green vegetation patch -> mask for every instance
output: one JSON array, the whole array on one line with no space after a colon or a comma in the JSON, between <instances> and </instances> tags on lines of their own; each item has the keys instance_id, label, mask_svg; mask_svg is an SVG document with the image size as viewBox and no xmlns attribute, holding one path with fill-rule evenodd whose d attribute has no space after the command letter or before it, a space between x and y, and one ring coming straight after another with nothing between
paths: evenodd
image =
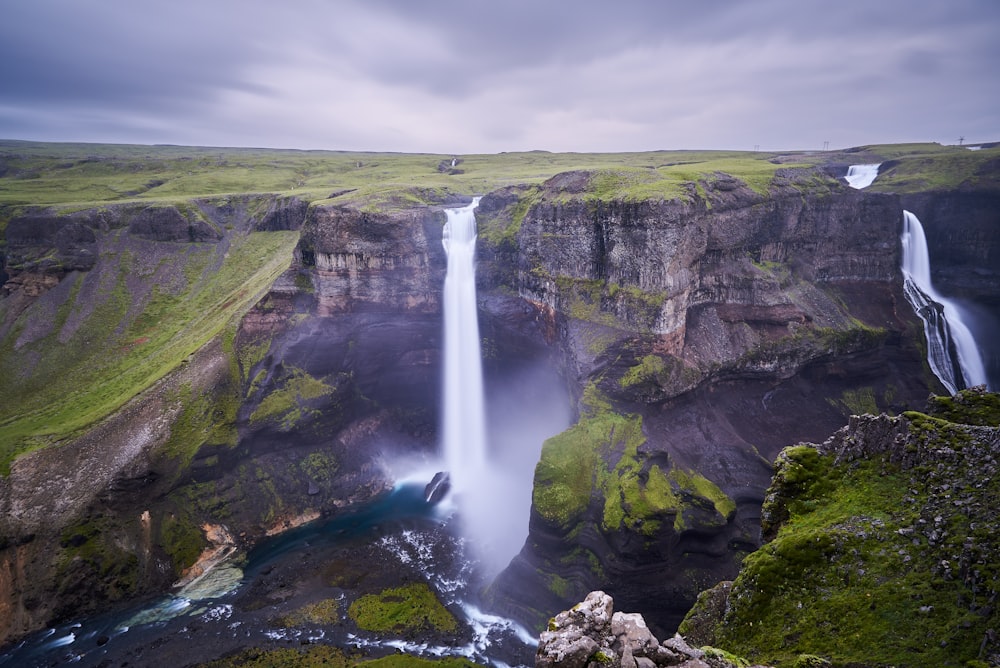
<instances>
[{"instance_id":1,"label":"green vegetation patch","mask_svg":"<svg viewBox=\"0 0 1000 668\"><path fill-rule=\"evenodd\" d=\"M1000 153L1000 148L995 147L974 151L964 147L946 146L935 144L872 146L870 150L891 160L881 168L877 180L868 188L877 192L909 193L964 188L980 190L1000 190L1000 180L995 165Z\"/></svg>"},{"instance_id":2,"label":"green vegetation patch","mask_svg":"<svg viewBox=\"0 0 1000 668\"><path fill-rule=\"evenodd\" d=\"M384 590L378 594L368 594L357 599L349 606L348 615L360 628L370 631L391 631L411 634L430 631L453 632L458 629L458 623L454 616L442 605L435 595L425 583L412 583L401 587Z\"/></svg>"},{"instance_id":3,"label":"green vegetation patch","mask_svg":"<svg viewBox=\"0 0 1000 668\"><path fill-rule=\"evenodd\" d=\"M318 412L307 406L309 401L331 396L334 392L334 388L318 379L314 378L301 369L289 367L290 374L281 386L265 396L250 417L251 423L267 420L276 421L285 429L292 429L301 419Z\"/></svg>"},{"instance_id":4,"label":"green vegetation patch","mask_svg":"<svg viewBox=\"0 0 1000 668\"><path fill-rule=\"evenodd\" d=\"M1000 394L987 392L981 388L973 388L961 392L953 396L935 396L930 399L928 410L929 414L954 423L982 426L1000 426Z\"/></svg>"},{"instance_id":5,"label":"green vegetation patch","mask_svg":"<svg viewBox=\"0 0 1000 668\"><path fill-rule=\"evenodd\" d=\"M645 441L641 416L634 414L624 415L616 413L594 387L590 386L584 397L584 413L575 425L544 442L540 461L536 467L533 491L533 505L536 512L549 522L567 532L572 531L580 522L593 499L602 502L601 528L610 533L624 528L651 537L662 532L664 520L677 531L685 529L685 513L700 508L716 513L716 521L725 523L735 510L735 503L713 483L697 473L673 468L665 471L655 464L650 465L638 450Z\"/></svg>"},{"instance_id":6,"label":"green vegetation patch","mask_svg":"<svg viewBox=\"0 0 1000 668\"><path fill-rule=\"evenodd\" d=\"M28 309L0 342L0 473L6 473L16 455L60 441L102 419L186 361L193 353L226 330L288 266L298 234L293 232L262 232L233 237L227 248L220 244L188 244L165 260L155 253L140 257L126 250L103 255L96 269L75 278L70 290L55 289L45 294ZM56 323L40 336L24 336L28 321ZM46 315L57 301L54 317Z\"/></svg>"},{"instance_id":7,"label":"green vegetation patch","mask_svg":"<svg viewBox=\"0 0 1000 668\"><path fill-rule=\"evenodd\" d=\"M539 462L535 469L532 500L535 511L548 522L567 531L578 523L591 501L595 488L595 477L604 466L602 458L627 431L634 433L636 418L626 418L608 410L601 410L582 417L574 426L544 442Z\"/></svg>"},{"instance_id":8,"label":"green vegetation patch","mask_svg":"<svg viewBox=\"0 0 1000 668\"><path fill-rule=\"evenodd\" d=\"M449 657L437 659L429 659L406 654L395 654L375 659L347 653L338 648L319 644L306 647L273 649L253 648L242 650L230 656L198 665L202 668L349 668L361 666L368 668L472 668L478 665L463 657Z\"/></svg>"},{"instance_id":9,"label":"green vegetation patch","mask_svg":"<svg viewBox=\"0 0 1000 668\"><path fill-rule=\"evenodd\" d=\"M134 551L128 549L127 532L118 519L107 515L86 516L62 531L60 539L60 552L57 557L55 581L60 594L70 595L77 590L82 581L88 581L93 591L103 598L113 601L125 600L136 593L139 582L139 560Z\"/></svg>"},{"instance_id":10,"label":"green vegetation patch","mask_svg":"<svg viewBox=\"0 0 1000 668\"><path fill-rule=\"evenodd\" d=\"M761 663L779 666L823 665L914 666L960 666L995 655L1000 647L988 639L1000 620L994 601L1000 594L1000 542L992 526L1000 487L994 434L917 413L906 413L910 428L905 443L882 443L883 452L838 460L807 445L783 450L765 506L765 530L771 529L774 539L746 558L721 620L714 627L714 637L701 639ZM979 419L974 393L964 393L957 400L969 405L958 413ZM993 405L993 397L977 402L986 407Z\"/></svg>"},{"instance_id":11,"label":"green vegetation patch","mask_svg":"<svg viewBox=\"0 0 1000 668\"><path fill-rule=\"evenodd\" d=\"M176 575L180 575L181 571L194 563L208 544L203 532L198 525L186 517L171 514L164 517L160 526L160 532L159 543L171 559Z\"/></svg>"},{"instance_id":12,"label":"green vegetation patch","mask_svg":"<svg viewBox=\"0 0 1000 668\"><path fill-rule=\"evenodd\" d=\"M194 392L189 384L182 385L176 399L181 407L180 414L171 425L170 438L158 452L177 461L177 470L185 469L203 445L233 446L237 443L236 416L240 403L238 384L231 378L227 382L213 388L211 392Z\"/></svg>"}]
</instances>

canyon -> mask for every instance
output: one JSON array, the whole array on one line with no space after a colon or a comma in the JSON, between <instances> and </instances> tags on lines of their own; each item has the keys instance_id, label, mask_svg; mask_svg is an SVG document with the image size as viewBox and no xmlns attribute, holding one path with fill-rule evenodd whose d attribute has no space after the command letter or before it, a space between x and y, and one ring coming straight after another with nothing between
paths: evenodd
<instances>
[{"instance_id":1,"label":"canyon","mask_svg":"<svg viewBox=\"0 0 1000 668\"><path fill-rule=\"evenodd\" d=\"M859 413L902 413L944 390L927 365L921 324L903 295L899 238L904 207L925 223L937 288L977 312L978 340L997 341L1000 276L1000 192L994 147L974 153L973 177L945 187L900 182L909 163L871 148L822 160L795 155L771 156L765 180L712 168L659 195L649 171L628 167L570 169L488 190L479 202L478 299L489 430L534 478L515 491L528 518L527 537L482 592L489 609L540 631L548 618L598 589L609 593L618 608L640 613L658 637L670 636L703 590L736 577L742 558L762 545L761 512L779 451L797 442L821 442ZM396 480L437 457L442 371L443 208L468 203L473 192L421 189L417 202L363 203L348 187L319 202L301 195L244 193L200 197L172 203L126 202L59 210L49 206L7 206L0 324L5 405L22 395L20 407L5 414L5 469L0 489L0 644L62 620L164 592L221 549L245 554L268 537L321 518L336 517L390 492ZM843 182L848 164L883 162L874 185L859 191ZM997 379L997 350L982 344L990 379ZM65 397L55 397L35 388L62 384ZM51 437L36 425L67 424ZM509 423L538 421L527 435ZM107 358L137 362L109 368Z\"/></svg>"}]
</instances>

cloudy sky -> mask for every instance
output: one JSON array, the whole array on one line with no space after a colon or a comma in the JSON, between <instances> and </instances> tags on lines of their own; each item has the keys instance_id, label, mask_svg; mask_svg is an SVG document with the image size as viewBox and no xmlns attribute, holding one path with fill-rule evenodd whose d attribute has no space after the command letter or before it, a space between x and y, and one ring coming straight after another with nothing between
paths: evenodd
<instances>
[{"instance_id":1,"label":"cloudy sky","mask_svg":"<svg viewBox=\"0 0 1000 668\"><path fill-rule=\"evenodd\" d=\"M1000 1L994 0L390 0L3 0L0 32L0 138L44 140L470 153L540 149L556 151L630 151L696 148L814 149L909 141L970 142L1000 140Z\"/></svg>"}]
</instances>

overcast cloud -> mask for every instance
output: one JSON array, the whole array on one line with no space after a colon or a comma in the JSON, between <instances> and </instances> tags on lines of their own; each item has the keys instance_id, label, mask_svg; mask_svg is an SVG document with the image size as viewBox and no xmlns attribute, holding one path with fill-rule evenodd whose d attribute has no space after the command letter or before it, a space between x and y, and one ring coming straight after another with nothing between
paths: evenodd
<instances>
[{"instance_id":1,"label":"overcast cloud","mask_svg":"<svg viewBox=\"0 0 1000 668\"><path fill-rule=\"evenodd\" d=\"M153 3L130 0L7 0L0 23L0 138L43 140L469 153L542 149L556 151L630 151L697 148L819 149L907 141L1000 141L1000 3L995 0L756 0L703 2L655 0L556 1L398 0L175 0Z\"/></svg>"}]
</instances>

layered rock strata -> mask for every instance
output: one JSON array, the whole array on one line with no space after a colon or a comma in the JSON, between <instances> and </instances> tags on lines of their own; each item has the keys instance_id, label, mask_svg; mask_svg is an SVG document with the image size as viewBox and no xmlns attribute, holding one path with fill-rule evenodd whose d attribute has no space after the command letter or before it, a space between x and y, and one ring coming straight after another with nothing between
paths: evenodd
<instances>
[{"instance_id":1,"label":"layered rock strata","mask_svg":"<svg viewBox=\"0 0 1000 668\"><path fill-rule=\"evenodd\" d=\"M778 174L765 195L724 174L707 179L678 199L606 200L590 196L591 173L558 176L539 188L505 191L483 199L481 220L497 263L516 255L519 294L548 312L579 400L578 425L545 445L536 476L528 543L491 591L497 607L539 625L547 614L599 587L642 614L657 632L671 633L703 585L734 575L741 556L759 545L759 508L771 476L770 462L782 446L836 430L852 413L905 407L922 400L936 383L922 360L918 324L900 292L899 255L900 202L897 196L859 192L814 174L792 170ZM486 263L486 277L503 277L504 270Z\"/></svg>"}]
</instances>

